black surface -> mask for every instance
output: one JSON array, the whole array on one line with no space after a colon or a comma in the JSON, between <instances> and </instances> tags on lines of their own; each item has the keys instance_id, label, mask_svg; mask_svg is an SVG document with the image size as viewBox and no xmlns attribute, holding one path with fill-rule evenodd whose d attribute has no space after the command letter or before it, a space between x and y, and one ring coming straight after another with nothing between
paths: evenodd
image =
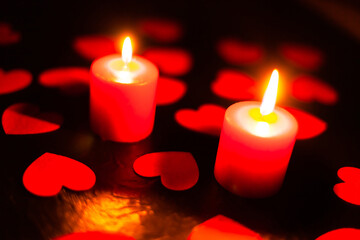
<instances>
[{"instance_id":1,"label":"black surface","mask_svg":"<svg viewBox=\"0 0 360 240\"><path fill-rule=\"evenodd\" d=\"M248 1L220 2L198 1L190 3L183 1L128 1L68 3L58 2L36 3L28 1L0 3L0 20L12 23L22 34L22 41L15 45L0 47L0 67L4 69L23 68L32 72L36 80L29 88L15 93L0 96L0 113L13 103L26 101L39 104L42 109L60 112L65 120L61 129L52 133L23 136L7 136L0 130L1 165L0 169L1 205L1 239L46 239L74 231L97 230L120 231L141 239L185 239L193 226L218 214L230 217L271 239L313 239L328 231L343 227L360 227L360 207L344 202L334 194L332 188L339 180L335 172L342 166L360 167L358 155L358 136L359 132L356 82L360 63L359 44L310 11L295 3ZM218 185L213 176L213 169L218 142L218 138L190 131L179 126L174 120L174 114L177 109L188 107L195 108L204 103L217 103L227 108L232 102L220 98L211 93L209 86L219 69L229 66L216 55L214 45L223 36L233 36L260 44L266 48L266 57L262 63L249 67L234 67L246 72L260 80L275 67L286 70L286 76L290 78L304 72L286 63L277 51L280 44L286 42L296 42L314 45L326 54L325 64L312 74L327 81L339 91L340 100L336 106L327 106L316 103L305 104L290 98L279 103L303 109L325 120L330 126L325 133L313 139L296 142L283 188L275 197L257 200L241 198L231 194ZM175 45L188 49L194 55L194 69L182 78L189 86L186 96L179 102L170 106L158 107L154 131L148 139L134 144L103 142L90 131L88 117L88 95L76 96L65 96L55 89L47 89L36 83L38 74L49 68L63 66L89 66L90 62L83 59L72 49L71 43L75 36L94 33L109 34L121 33L125 29L134 29L134 22L140 18L149 16L170 17L180 20L186 28L185 38ZM97 183L93 190L82 193L63 190L57 197L43 198L32 195L22 186L22 175L27 166L44 152L51 152L74 158L91 166L97 176ZM137 157L150 152L172 150L189 151L196 157L200 171L200 180L194 188L179 193L165 189L158 180L143 179L133 174L131 164ZM156 45L145 37L142 41L142 48Z\"/></svg>"}]
</instances>

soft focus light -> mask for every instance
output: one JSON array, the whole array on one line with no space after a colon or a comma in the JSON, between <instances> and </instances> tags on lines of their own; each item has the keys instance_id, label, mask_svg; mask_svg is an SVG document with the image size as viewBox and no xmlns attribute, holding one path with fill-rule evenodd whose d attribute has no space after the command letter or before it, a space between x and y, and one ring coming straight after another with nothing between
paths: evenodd
<instances>
[{"instance_id":1,"label":"soft focus light","mask_svg":"<svg viewBox=\"0 0 360 240\"><path fill-rule=\"evenodd\" d=\"M254 134L261 137L265 137L269 136L270 132L270 127L268 123L267 122L259 121L261 122L257 122L255 126L255 130Z\"/></svg>"},{"instance_id":2,"label":"soft focus light","mask_svg":"<svg viewBox=\"0 0 360 240\"><path fill-rule=\"evenodd\" d=\"M276 100L278 86L279 74L277 70L275 69L272 74L270 79L269 84L265 92L260 108L260 112L263 116L272 113L274 109Z\"/></svg>"},{"instance_id":3,"label":"soft focus light","mask_svg":"<svg viewBox=\"0 0 360 240\"><path fill-rule=\"evenodd\" d=\"M130 37L126 37L123 44L122 51L122 59L126 65L127 64L130 62L131 62L132 58L132 47Z\"/></svg>"}]
</instances>

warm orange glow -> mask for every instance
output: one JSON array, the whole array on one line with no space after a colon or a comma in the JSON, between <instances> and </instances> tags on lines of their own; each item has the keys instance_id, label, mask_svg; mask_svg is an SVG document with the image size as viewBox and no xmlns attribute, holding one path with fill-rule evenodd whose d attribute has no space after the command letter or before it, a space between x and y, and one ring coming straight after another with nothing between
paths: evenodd
<instances>
[{"instance_id":1,"label":"warm orange glow","mask_svg":"<svg viewBox=\"0 0 360 240\"><path fill-rule=\"evenodd\" d=\"M277 93L278 88L279 74L277 70L275 69L272 74L267 88L264 95L263 100L260 107L260 113L264 116L269 114L273 112L275 106Z\"/></svg>"},{"instance_id":2,"label":"warm orange glow","mask_svg":"<svg viewBox=\"0 0 360 240\"><path fill-rule=\"evenodd\" d=\"M122 51L122 59L124 62L126 64L130 63L132 59L132 47L130 37L126 37L123 44Z\"/></svg>"}]
</instances>

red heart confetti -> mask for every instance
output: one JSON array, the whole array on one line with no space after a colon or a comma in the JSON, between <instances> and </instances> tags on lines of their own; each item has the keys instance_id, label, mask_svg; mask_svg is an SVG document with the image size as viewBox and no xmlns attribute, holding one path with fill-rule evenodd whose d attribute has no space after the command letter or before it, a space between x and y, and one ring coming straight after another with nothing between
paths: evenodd
<instances>
[{"instance_id":1,"label":"red heart confetti","mask_svg":"<svg viewBox=\"0 0 360 240\"><path fill-rule=\"evenodd\" d=\"M121 233L110 233L94 231L91 231L87 232L83 232L73 233L54 238L52 239L55 240L135 240L135 238L125 235Z\"/></svg>"},{"instance_id":2,"label":"red heart confetti","mask_svg":"<svg viewBox=\"0 0 360 240\"><path fill-rule=\"evenodd\" d=\"M73 43L73 46L77 53L81 55L83 57L89 60L93 60L100 57L107 55L112 54L117 52L117 48L116 48L114 39L111 38L106 36L96 35L91 35L87 36L81 36L76 38Z\"/></svg>"},{"instance_id":3,"label":"red heart confetti","mask_svg":"<svg viewBox=\"0 0 360 240\"><path fill-rule=\"evenodd\" d=\"M317 69L322 65L323 61L323 55L321 51L313 47L304 45L296 44L284 44L284 45L280 47L280 51L283 56L290 62L294 64L296 66L305 69L309 70L313 70Z\"/></svg>"},{"instance_id":4,"label":"red heart confetti","mask_svg":"<svg viewBox=\"0 0 360 240\"><path fill-rule=\"evenodd\" d=\"M296 138L296 139L301 140L313 138L323 133L327 128L327 123L324 121L308 113L298 109L290 107L283 107L294 116L298 123L298 132Z\"/></svg>"},{"instance_id":5,"label":"red heart confetti","mask_svg":"<svg viewBox=\"0 0 360 240\"><path fill-rule=\"evenodd\" d=\"M179 48L150 48L143 53L143 56L151 61L158 66L159 70L164 74L174 76L178 76L186 74L191 70L193 64L192 62L192 58L191 54L187 51Z\"/></svg>"},{"instance_id":6,"label":"red heart confetti","mask_svg":"<svg viewBox=\"0 0 360 240\"><path fill-rule=\"evenodd\" d=\"M36 195L45 197L57 195L63 186L75 191L82 191L90 189L94 186L96 179L94 172L89 167L82 163L67 157L51 153L45 153L31 163L24 173L23 178L23 184L28 191Z\"/></svg>"},{"instance_id":7,"label":"red heart confetti","mask_svg":"<svg viewBox=\"0 0 360 240\"><path fill-rule=\"evenodd\" d=\"M55 87L59 88L66 93L73 94L81 93L87 90L88 88L90 76L88 69L83 67L64 67L60 68L56 68L47 70L41 73L39 77L39 82L42 86L49 87Z\"/></svg>"},{"instance_id":8,"label":"red heart confetti","mask_svg":"<svg viewBox=\"0 0 360 240\"><path fill-rule=\"evenodd\" d=\"M189 189L194 186L197 182L199 177L199 170L196 162L192 154L188 152L180 152L170 151L168 152L157 152L146 154L136 159L133 165L134 171L138 174L145 177L155 177L160 176L162 184L167 188L171 190L180 191Z\"/></svg>"},{"instance_id":9,"label":"red heart confetti","mask_svg":"<svg viewBox=\"0 0 360 240\"><path fill-rule=\"evenodd\" d=\"M262 48L254 44L246 43L234 38L227 38L219 41L217 45L217 50L219 55L226 61L230 64L236 65L251 64L257 63L261 60L263 56L263 52Z\"/></svg>"},{"instance_id":10,"label":"red heart confetti","mask_svg":"<svg viewBox=\"0 0 360 240\"><path fill-rule=\"evenodd\" d=\"M319 79L314 77L304 75L296 78L292 83L292 89L291 87L292 94L295 98L301 101L308 102L317 101L324 104L331 105L335 104L338 100L338 96L337 92L333 87Z\"/></svg>"},{"instance_id":11,"label":"red heart confetti","mask_svg":"<svg viewBox=\"0 0 360 240\"><path fill-rule=\"evenodd\" d=\"M0 94L6 94L18 91L23 89L27 87L31 84L32 80L32 74L26 70L20 69L16 69L5 72L4 70L0 69Z\"/></svg>"},{"instance_id":12,"label":"red heart confetti","mask_svg":"<svg viewBox=\"0 0 360 240\"><path fill-rule=\"evenodd\" d=\"M173 20L165 19L154 18L150 19L145 19L139 22L139 28L141 32L142 32L149 37L159 42L168 43L174 42L178 40L182 37L183 33L183 29L180 23L177 22Z\"/></svg>"},{"instance_id":13,"label":"red heart confetti","mask_svg":"<svg viewBox=\"0 0 360 240\"><path fill-rule=\"evenodd\" d=\"M10 24L4 22L0 22L0 45L7 45L16 43L20 41L21 36L19 32L13 30Z\"/></svg>"},{"instance_id":14,"label":"red heart confetti","mask_svg":"<svg viewBox=\"0 0 360 240\"><path fill-rule=\"evenodd\" d=\"M250 77L244 73L235 70L227 69L221 69L218 73L215 81L211 84L211 88L214 93L219 96L225 98L233 100L247 100L255 98L255 88L256 82Z\"/></svg>"},{"instance_id":15,"label":"red heart confetti","mask_svg":"<svg viewBox=\"0 0 360 240\"><path fill-rule=\"evenodd\" d=\"M50 132L59 129L62 124L63 120L62 116L56 113L50 113L52 112L44 113L40 112L39 107L35 105L28 103L18 103L12 105L5 110L2 116L2 123L5 134L12 135L37 134Z\"/></svg>"},{"instance_id":16,"label":"red heart confetti","mask_svg":"<svg viewBox=\"0 0 360 240\"><path fill-rule=\"evenodd\" d=\"M355 205L360 205L360 170L359 168L351 167L342 167L337 171L338 176L343 182L335 185L333 190L337 196L345 201Z\"/></svg>"},{"instance_id":17,"label":"red heart confetti","mask_svg":"<svg viewBox=\"0 0 360 240\"><path fill-rule=\"evenodd\" d=\"M160 76L158 80L157 90L156 95L156 101L157 105L167 105L172 104L178 101L183 97L186 92L187 88L187 85L182 81L174 78L162 77Z\"/></svg>"},{"instance_id":18,"label":"red heart confetti","mask_svg":"<svg viewBox=\"0 0 360 240\"><path fill-rule=\"evenodd\" d=\"M187 240L204 240L202 239L211 240L217 240L221 239L234 240L244 239L245 240L262 240L261 236L255 232L246 227L239 223L231 219L221 215L218 215L214 217L193 228L193 229L189 236L188 236Z\"/></svg>"},{"instance_id":19,"label":"red heart confetti","mask_svg":"<svg viewBox=\"0 0 360 240\"><path fill-rule=\"evenodd\" d=\"M318 240L356 240L360 239L360 229L350 228L342 228L334 230L333 230L326 233L315 239Z\"/></svg>"},{"instance_id":20,"label":"red heart confetti","mask_svg":"<svg viewBox=\"0 0 360 240\"><path fill-rule=\"evenodd\" d=\"M220 135L225 113L225 108L214 104L205 104L201 105L197 111L192 109L181 109L176 112L175 116L175 120L182 126L191 130L216 136Z\"/></svg>"}]
</instances>

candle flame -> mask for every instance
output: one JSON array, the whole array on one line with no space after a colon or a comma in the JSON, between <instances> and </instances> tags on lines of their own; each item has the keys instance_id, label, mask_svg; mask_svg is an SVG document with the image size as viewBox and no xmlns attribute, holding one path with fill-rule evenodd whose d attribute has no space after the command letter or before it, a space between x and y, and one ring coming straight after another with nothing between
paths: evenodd
<instances>
[{"instance_id":1,"label":"candle flame","mask_svg":"<svg viewBox=\"0 0 360 240\"><path fill-rule=\"evenodd\" d=\"M273 112L275 106L277 94L278 84L279 78L279 74L277 70L275 69L272 73L269 83L264 95L260 108L260 113L264 116L269 114Z\"/></svg>"},{"instance_id":2,"label":"candle flame","mask_svg":"<svg viewBox=\"0 0 360 240\"><path fill-rule=\"evenodd\" d=\"M130 61L131 63L132 57L132 47L130 37L126 37L123 44L122 51L122 60L124 61L125 65L129 63Z\"/></svg>"}]
</instances>

